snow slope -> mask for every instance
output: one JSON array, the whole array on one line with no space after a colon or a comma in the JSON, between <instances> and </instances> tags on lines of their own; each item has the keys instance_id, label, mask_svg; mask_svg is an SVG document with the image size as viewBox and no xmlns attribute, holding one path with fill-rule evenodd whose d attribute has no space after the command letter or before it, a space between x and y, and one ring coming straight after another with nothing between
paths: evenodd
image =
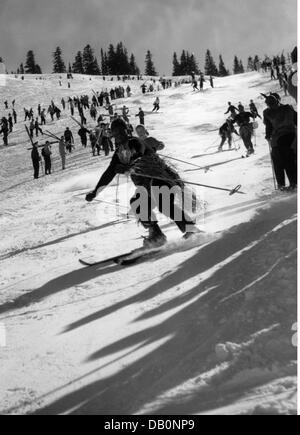
<instances>
[{"instance_id":1,"label":"snow slope","mask_svg":"<svg viewBox=\"0 0 300 435\"><path fill-rule=\"evenodd\" d=\"M244 151L240 139L235 142L238 151L215 154L219 139L217 129L224 121L227 101L248 103L254 98L261 113L265 105L259 93L278 89L268 77L254 72L216 80L216 89L206 88L204 93L196 93L187 85L159 92L161 103L161 113L145 116L149 132L167 144L163 154L188 161L203 167L229 160L233 161L204 171L181 163L176 164L185 179L195 182L229 188L241 184L245 195L229 195L225 192L198 187L197 192L205 205L197 224L208 233L187 249L179 243L177 249L125 269L112 264L84 269L78 262L79 257L96 254L99 259L118 254L141 245L142 230L133 219L126 219L129 198L134 189L125 177L120 177L120 207L115 206L117 181L113 182L95 203L85 204L84 193L93 186L111 158L93 156L77 144L74 154L68 158L66 171L61 171L57 149L53 146L55 171L52 176L33 181L28 141L21 121L12 135L9 148L0 147L0 262L0 324L6 328L7 347L0 347L0 413L90 414L296 414L296 352L293 327L296 321L296 239L297 195L274 194L270 157L261 121L256 136L256 154L248 159L240 159ZM11 77L7 78L7 86L0 89L1 102L15 99L22 122L22 107L36 107L40 101L47 107L52 97L58 104L62 96L77 95L117 84L96 78L76 76L69 91L66 82L59 88L57 76L46 76L44 81L27 78L24 83ZM120 108L124 103L130 108L133 124L139 106L151 112L154 94L142 96L139 82L130 82L133 92L132 98L116 101ZM61 120L46 127L59 136L68 125L77 133L78 128L65 111ZM162 217L162 225L169 238L176 241L181 237L173 224ZM293 103L289 97L283 97L283 101Z\"/></svg>"}]
</instances>

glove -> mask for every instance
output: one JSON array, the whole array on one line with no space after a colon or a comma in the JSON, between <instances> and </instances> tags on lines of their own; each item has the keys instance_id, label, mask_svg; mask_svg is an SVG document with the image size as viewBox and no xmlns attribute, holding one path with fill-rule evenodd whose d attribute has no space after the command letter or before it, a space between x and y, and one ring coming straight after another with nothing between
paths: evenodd
<instances>
[{"instance_id":1,"label":"glove","mask_svg":"<svg viewBox=\"0 0 300 435\"><path fill-rule=\"evenodd\" d=\"M96 192L94 191L90 192L86 195L86 201L88 202L92 202L96 197Z\"/></svg>"}]
</instances>

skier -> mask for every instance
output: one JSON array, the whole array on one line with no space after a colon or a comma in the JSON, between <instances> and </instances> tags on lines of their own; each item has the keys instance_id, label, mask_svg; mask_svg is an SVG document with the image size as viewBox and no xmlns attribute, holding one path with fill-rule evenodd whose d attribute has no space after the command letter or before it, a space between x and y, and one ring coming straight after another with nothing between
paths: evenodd
<instances>
[{"instance_id":1,"label":"skier","mask_svg":"<svg viewBox=\"0 0 300 435\"><path fill-rule=\"evenodd\" d=\"M61 136L61 138L59 142L59 153L61 158L62 164L62 170L65 170L66 160L66 145L64 140L64 136Z\"/></svg>"},{"instance_id":2,"label":"skier","mask_svg":"<svg viewBox=\"0 0 300 435\"><path fill-rule=\"evenodd\" d=\"M0 125L2 125L0 132L0 134L3 134L3 142L4 146L8 146L8 137L9 131L8 122L6 118L4 116L1 121Z\"/></svg>"},{"instance_id":3,"label":"skier","mask_svg":"<svg viewBox=\"0 0 300 435\"><path fill-rule=\"evenodd\" d=\"M98 157L100 154L100 149L99 140L98 140L96 135L95 132L90 132L90 137L89 135L92 150L93 156L95 156L97 151Z\"/></svg>"},{"instance_id":4,"label":"skier","mask_svg":"<svg viewBox=\"0 0 300 435\"><path fill-rule=\"evenodd\" d=\"M193 84L193 91L197 90L198 91L199 91L198 84L196 79L194 79L193 82L192 86Z\"/></svg>"},{"instance_id":5,"label":"skier","mask_svg":"<svg viewBox=\"0 0 300 435\"><path fill-rule=\"evenodd\" d=\"M157 196L153 187L162 187L171 188L177 186L181 193L184 188L184 184L177 173L172 169L160 158L136 138L129 138L127 132L127 126L123 120L118 119L112 122L111 129L112 135L115 139L117 147L116 151L109 166L100 179L95 189L86 195L86 200L89 202L93 201L96 197L114 178L118 174L131 172L131 178L134 184L139 188L135 195L130 202L133 209L136 208L135 214L140 209L139 219L145 229L149 229L149 236L144 241L144 247L158 247L166 244L166 237L159 226L154 211L155 206L158 205L159 211L169 215L170 218L175 221L181 232L185 234L184 238L188 238L196 232L199 232L195 225L194 221L180 208L175 203L174 194L169 199L171 207L167 214L161 195ZM137 205L138 200L146 193L146 203ZM163 181L154 177L167 179L169 181Z\"/></svg>"},{"instance_id":6,"label":"skier","mask_svg":"<svg viewBox=\"0 0 300 435\"><path fill-rule=\"evenodd\" d=\"M35 127L36 137L40 136L39 135L39 131L43 136L43 132L39 125L39 121L37 117L36 120L34 124Z\"/></svg>"},{"instance_id":7,"label":"skier","mask_svg":"<svg viewBox=\"0 0 300 435\"><path fill-rule=\"evenodd\" d=\"M200 78L200 90L203 91L204 87L205 78L204 77L203 73L201 73Z\"/></svg>"},{"instance_id":8,"label":"skier","mask_svg":"<svg viewBox=\"0 0 300 435\"><path fill-rule=\"evenodd\" d=\"M11 113L9 113L8 118L9 129L9 133L12 133L13 131L13 119Z\"/></svg>"},{"instance_id":9,"label":"skier","mask_svg":"<svg viewBox=\"0 0 300 435\"><path fill-rule=\"evenodd\" d=\"M16 113L15 109L13 109L12 113L15 125L16 123L17 125L17 111Z\"/></svg>"},{"instance_id":10,"label":"skier","mask_svg":"<svg viewBox=\"0 0 300 435\"><path fill-rule=\"evenodd\" d=\"M122 116L125 122L128 123L129 123L129 117L128 119L129 109L124 105L122 109Z\"/></svg>"},{"instance_id":11,"label":"skier","mask_svg":"<svg viewBox=\"0 0 300 435\"><path fill-rule=\"evenodd\" d=\"M139 113L134 116L139 117L139 120L141 125L145 125L145 114L141 107L139 109Z\"/></svg>"},{"instance_id":12,"label":"skier","mask_svg":"<svg viewBox=\"0 0 300 435\"><path fill-rule=\"evenodd\" d=\"M228 109L225 113L226 116L230 111L232 119L234 119L237 114L238 110L239 112L238 108L237 108L230 103L232 102L228 102Z\"/></svg>"},{"instance_id":13,"label":"skier","mask_svg":"<svg viewBox=\"0 0 300 435\"><path fill-rule=\"evenodd\" d=\"M32 152L31 153L31 157L33 165L34 171L34 179L38 179L39 177L40 164L41 158L38 151L38 142L37 142L33 144Z\"/></svg>"},{"instance_id":14,"label":"skier","mask_svg":"<svg viewBox=\"0 0 300 435\"><path fill-rule=\"evenodd\" d=\"M211 88L214 88L214 81L212 76L210 76L210 82Z\"/></svg>"},{"instance_id":15,"label":"skier","mask_svg":"<svg viewBox=\"0 0 300 435\"><path fill-rule=\"evenodd\" d=\"M8 108L8 103L7 99L4 103L6 111Z\"/></svg>"},{"instance_id":16,"label":"skier","mask_svg":"<svg viewBox=\"0 0 300 435\"><path fill-rule=\"evenodd\" d=\"M82 126L78 132L79 137L80 136L82 145L85 149L87 146L87 134L90 132L85 128L83 127Z\"/></svg>"},{"instance_id":17,"label":"skier","mask_svg":"<svg viewBox=\"0 0 300 435\"><path fill-rule=\"evenodd\" d=\"M259 117L261 120L262 118L259 114L256 106L254 102L252 101L254 100L250 100L249 108L251 113L254 115L254 120L257 117Z\"/></svg>"},{"instance_id":18,"label":"skier","mask_svg":"<svg viewBox=\"0 0 300 435\"><path fill-rule=\"evenodd\" d=\"M267 108L263 113L263 117L266 128L266 140L268 141L271 148L271 155L274 167L275 175L279 190L285 190L285 172L290 183L289 190L294 190L297 186L297 168L296 157L297 137L296 133L297 119L297 114L291 105L280 105L279 101L274 95L266 96L264 95Z\"/></svg>"},{"instance_id":19,"label":"skier","mask_svg":"<svg viewBox=\"0 0 300 435\"><path fill-rule=\"evenodd\" d=\"M47 141L42 150L42 155L44 159L45 163L45 175L50 175L51 173L51 167L52 163L51 160L51 156L52 152L51 151L50 143L51 142Z\"/></svg>"},{"instance_id":20,"label":"skier","mask_svg":"<svg viewBox=\"0 0 300 435\"><path fill-rule=\"evenodd\" d=\"M225 144L226 140L228 140L229 148L230 150L232 147L232 133L234 133L237 135L239 135L235 128L234 129L233 120L230 118L228 118L225 123L221 126L219 130L219 134L221 137L221 143L218 149L218 151L223 151L223 145Z\"/></svg>"},{"instance_id":21,"label":"skier","mask_svg":"<svg viewBox=\"0 0 300 435\"><path fill-rule=\"evenodd\" d=\"M62 105L64 111L66 107L66 103L63 97L61 100L61 103Z\"/></svg>"},{"instance_id":22,"label":"skier","mask_svg":"<svg viewBox=\"0 0 300 435\"><path fill-rule=\"evenodd\" d=\"M74 146L74 138L72 133L69 128L70 127L67 127L64 133L64 137L66 144L66 149L70 152L68 153L72 153L72 149Z\"/></svg>"},{"instance_id":23,"label":"skier","mask_svg":"<svg viewBox=\"0 0 300 435\"><path fill-rule=\"evenodd\" d=\"M29 127L30 135L31 138L33 138L35 128L35 124L34 120L31 120Z\"/></svg>"},{"instance_id":24,"label":"skier","mask_svg":"<svg viewBox=\"0 0 300 435\"><path fill-rule=\"evenodd\" d=\"M46 109L43 109L41 112L41 116L40 114L41 120L41 125L46 125Z\"/></svg>"},{"instance_id":25,"label":"skier","mask_svg":"<svg viewBox=\"0 0 300 435\"><path fill-rule=\"evenodd\" d=\"M152 112L156 112L154 111L158 112L160 108L160 101L159 97L156 97L155 102L154 100L153 107L154 105Z\"/></svg>"},{"instance_id":26,"label":"skier","mask_svg":"<svg viewBox=\"0 0 300 435\"><path fill-rule=\"evenodd\" d=\"M233 122L238 124L239 128L239 133L242 139L247 150L247 156L249 156L254 153L254 149L252 141L253 127L251 122L250 121L250 117L254 119L254 115L251 113L243 110L237 115L235 117Z\"/></svg>"},{"instance_id":27,"label":"skier","mask_svg":"<svg viewBox=\"0 0 300 435\"><path fill-rule=\"evenodd\" d=\"M238 107L239 114L240 113L245 111L245 108L241 102L239 102Z\"/></svg>"},{"instance_id":28,"label":"skier","mask_svg":"<svg viewBox=\"0 0 300 435\"><path fill-rule=\"evenodd\" d=\"M276 80L276 79L273 67L271 67L271 80Z\"/></svg>"}]
</instances>

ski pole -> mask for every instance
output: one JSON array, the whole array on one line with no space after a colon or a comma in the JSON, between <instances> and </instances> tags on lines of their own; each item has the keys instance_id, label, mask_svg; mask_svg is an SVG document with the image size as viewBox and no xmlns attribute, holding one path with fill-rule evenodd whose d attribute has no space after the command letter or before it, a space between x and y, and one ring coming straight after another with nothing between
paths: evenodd
<instances>
[{"instance_id":1,"label":"ski pole","mask_svg":"<svg viewBox=\"0 0 300 435\"><path fill-rule=\"evenodd\" d=\"M229 192L230 196L236 193L243 194L247 194L244 192L240 191L240 190L242 186L241 185L237 185L236 187L232 189L228 189L215 186L208 185L181 180L184 184L186 184L203 187L210 188L216 190L224 191ZM133 175L150 179L160 180L161 181L170 182L171 180L166 178L155 176L151 176L134 172L131 172L131 175Z\"/></svg>"},{"instance_id":2,"label":"ski pole","mask_svg":"<svg viewBox=\"0 0 300 435\"><path fill-rule=\"evenodd\" d=\"M187 164L191 166L195 167L199 169L203 169L201 167L195 164L182 160L172 157L163 155L161 154L157 154L161 157L170 159L176 161Z\"/></svg>"}]
</instances>

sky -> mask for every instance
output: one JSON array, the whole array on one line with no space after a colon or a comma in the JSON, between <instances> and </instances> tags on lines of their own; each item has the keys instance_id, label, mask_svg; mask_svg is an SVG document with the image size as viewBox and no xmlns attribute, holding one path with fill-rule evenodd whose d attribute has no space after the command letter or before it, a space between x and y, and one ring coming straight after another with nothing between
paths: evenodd
<instances>
[{"instance_id":1,"label":"sky","mask_svg":"<svg viewBox=\"0 0 300 435\"><path fill-rule=\"evenodd\" d=\"M201 68L203 68L206 49L210 49L216 61L222 53L227 68L232 69L234 54L245 61L249 55L280 54L283 49L292 50L297 41L297 0L0 0L0 56L5 61L8 71L16 70L20 63L25 61L27 51L33 49L37 60L44 72L52 72L51 54L58 45L62 48L65 62L73 62L76 53L89 43L95 50L96 56L100 58L100 47L106 49L110 43L123 42L130 53L134 52L139 68L144 72L145 53L149 49L152 53L155 66L160 75L171 73L173 52L176 51L179 56L184 48L194 54Z\"/></svg>"}]
</instances>

